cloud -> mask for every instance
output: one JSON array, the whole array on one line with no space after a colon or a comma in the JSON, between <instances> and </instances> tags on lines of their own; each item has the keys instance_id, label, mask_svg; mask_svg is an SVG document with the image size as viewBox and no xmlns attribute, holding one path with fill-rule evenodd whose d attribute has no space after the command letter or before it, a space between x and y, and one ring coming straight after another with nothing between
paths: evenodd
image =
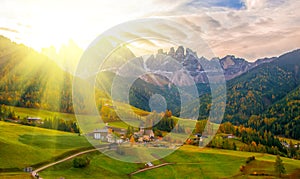
<instances>
[{"instance_id":1,"label":"cloud","mask_svg":"<svg viewBox=\"0 0 300 179\"><path fill-rule=\"evenodd\" d=\"M300 1L286 0L242 0L243 7L239 8L233 8L230 4L226 6L216 6L217 3L222 4L221 2L226 3L228 1L214 0L209 2L199 1L188 1L188 3L183 3L175 9L170 12L164 14L164 15L171 14L173 18L178 20L183 24L199 31L199 37L205 40L210 45L216 56L224 56L228 54L233 54L242 57L244 57L251 61L255 60L258 58L268 57L280 55L280 54L300 47L300 38L299 34L300 26Z\"/></svg>"},{"instance_id":2,"label":"cloud","mask_svg":"<svg viewBox=\"0 0 300 179\"><path fill-rule=\"evenodd\" d=\"M181 27L175 28L177 30L169 30L167 34L160 34L166 27L162 26L153 28L149 26L149 31L164 38L175 37L188 39L189 35L185 31L185 27L192 29L198 36L199 39L203 39L212 49L216 56L222 56L228 54L233 54L238 56L245 57L249 60L254 60L259 57L278 55L284 51L289 51L289 49L299 48L300 37L298 32L300 25L300 1L290 0L212 0L208 1L200 0L151 0L147 1L131 0L126 1L120 0L101 1L93 0L88 3L82 0L74 1L68 0L58 3L55 1L36 1L32 0L26 3L21 0L17 0L13 2L9 1L2 3L0 15L5 28L18 31L20 36L26 44L26 40L34 46L35 42L41 46L48 42L40 40L44 37L51 37L49 42L54 43L62 42L71 38L83 48L96 37L104 31L120 23L135 19L149 17L158 17L173 20L179 23ZM197 39L195 38L189 42L191 48L195 50L200 49L197 45ZM30 28L16 24L15 22L21 22L28 25ZM129 36L140 35L127 32ZM13 8L15 9L15 13L9 12ZM0 30L4 32L5 29Z\"/></svg>"},{"instance_id":3,"label":"cloud","mask_svg":"<svg viewBox=\"0 0 300 179\"><path fill-rule=\"evenodd\" d=\"M290 0L287 0L258 0L242 0L242 1L245 5L246 9L251 10L257 10L267 8L275 8L282 5L288 1Z\"/></svg>"},{"instance_id":4,"label":"cloud","mask_svg":"<svg viewBox=\"0 0 300 179\"><path fill-rule=\"evenodd\" d=\"M259 9L265 6L265 5L267 1L268 0L244 0L244 2L246 9L250 9L251 10L255 9Z\"/></svg>"}]
</instances>

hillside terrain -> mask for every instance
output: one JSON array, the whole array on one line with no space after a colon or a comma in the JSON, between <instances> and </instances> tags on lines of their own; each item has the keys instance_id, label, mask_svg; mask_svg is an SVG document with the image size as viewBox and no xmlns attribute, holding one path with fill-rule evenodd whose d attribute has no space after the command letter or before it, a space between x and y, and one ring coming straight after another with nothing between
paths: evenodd
<instances>
[{"instance_id":1,"label":"hillside terrain","mask_svg":"<svg viewBox=\"0 0 300 179\"><path fill-rule=\"evenodd\" d=\"M277 135L299 139L300 137L299 132L295 129L299 128L299 105L298 101L299 91L299 82L300 50L296 50L275 58L262 60L258 60L257 65L246 72L232 79L227 81L227 101L224 121L229 121L236 125L242 125L250 126L258 130L265 131L270 131ZM140 80L136 82L140 84L141 88L136 87L132 87L131 98L131 104L138 107L148 110L147 101L152 94L158 93L164 96L168 99L168 108L172 110L174 115L178 115L180 110L180 99L176 87L168 85L153 85ZM205 83L198 83L197 85L200 96L200 101L199 119L207 119L210 109L210 101L211 99L209 85ZM185 112L196 110L190 106L196 106L195 102L192 102L184 107ZM252 118L252 122L248 120L252 117L259 116L258 118ZM221 62L223 64L224 58Z\"/></svg>"},{"instance_id":2,"label":"hillside terrain","mask_svg":"<svg viewBox=\"0 0 300 179\"><path fill-rule=\"evenodd\" d=\"M0 172L7 172L22 171L24 167L36 166L52 161L56 160L56 159L84 149L91 147L84 136L78 136L78 134L70 133L63 132L55 130L43 129L35 127L27 126L0 121L0 154L1 158L0 165Z\"/></svg>"},{"instance_id":3,"label":"hillside terrain","mask_svg":"<svg viewBox=\"0 0 300 179\"><path fill-rule=\"evenodd\" d=\"M20 45L12 42L8 39L0 35L0 77L1 75L0 84L0 103L13 106L32 108L38 108L55 111L73 113L71 97L72 99L71 92L72 87L71 83L73 77L68 73L64 71L53 62L53 61L31 49L23 45Z\"/></svg>"},{"instance_id":4,"label":"hillside terrain","mask_svg":"<svg viewBox=\"0 0 300 179\"><path fill-rule=\"evenodd\" d=\"M46 178L72 177L87 178L97 177L102 178L108 177L115 178L182 178L186 177L195 178L232 178L255 177L254 173L263 173L269 177L276 178L274 175L274 164L276 156L264 154L234 151L210 149L199 149L198 147L188 146L183 146L183 147L162 160L153 162L155 166L164 163L170 163L172 164L161 167L131 175L131 177L129 174L138 170L144 168L143 164L125 163L111 159L102 154L92 154L86 155L92 160L89 166L83 169L77 169L72 167L72 161L68 161L41 172L40 175ZM295 177L299 176L299 162L289 159L283 158L287 173L285 176L291 177ZM255 160L246 165L247 157L255 156ZM246 166L246 170L243 172L239 171L242 165Z\"/></svg>"},{"instance_id":5,"label":"hillside terrain","mask_svg":"<svg viewBox=\"0 0 300 179\"><path fill-rule=\"evenodd\" d=\"M255 122L256 124L255 128L258 130L270 130L278 135L299 139L300 136L295 129L300 127L296 117L299 116L299 106L296 101L299 90L300 75L298 69L300 65L300 50L297 50L283 55L277 58L270 63L259 66L251 70L247 73L228 82L227 99L227 105L225 115L225 120L230 121L236 124L251 124L250 117L255 115L260 116ZM282 124L279 127L278 123ZM280 104L280 109L278 108Z\"/></svg>"}]
</instances>

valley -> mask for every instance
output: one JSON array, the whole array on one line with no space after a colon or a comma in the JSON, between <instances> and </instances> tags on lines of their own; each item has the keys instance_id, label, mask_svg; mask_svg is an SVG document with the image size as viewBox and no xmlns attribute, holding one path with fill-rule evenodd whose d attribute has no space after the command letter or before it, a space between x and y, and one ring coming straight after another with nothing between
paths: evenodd
<instances>
[{"instance_id":1,"label":"valley","mask_svg":"<svg viewBox=\"0 0 300 179\"><path fill-rule=\"evenodd\" d=\"M159 67L155 74L141 76L134 81L129 91L129 105L122 98L127 80L131 78L130 73L123 75L112 70L96 74L94 93L97 114L90 114L91 106L83 101L84 96L76 96L72 99L72 81L79 78L79 89L84 91L88 80L70 74L45 56L23 45L17 44L2 36L0 36L0 49L10 48L10 51L4 50L0 51L0 101L1 105L0 116L0 178L30 178L30 174L21 171L27 167L38 168L100 145L113 145L110 151L93 152L69 159L38 172L42 178L104 178L108 176L115 178L183 178L187 175L191 178L241 178L248 177L253 178L276 177L274 170L276 156L280 156L286 170L284 177L291 178L299 177L300 168L299 129L300 107L299 103L300 75L298 71L300 64L300 50L295 50L276 57L262 59L252 62L230 55L220 58L207 59L200 57L190 49L181 46L168 52L159 51L143 61L144 68ZM225 101L217 105L216 109L225 107L224 120L211 121L209 117L212 106L212 90L205 70L215 69L215 62L220 63L224 76L226 89L220 88L219 91L226 90L226 101L224 96L217 96L217 101ZM188 99L192 99L188 92L191 87L184 75L176 74L173 79L164 78L163 74L170 74L171 62L165 60L171 57L183 67L177 71L186 70L194 79L199 100L188 100L182 104L181 94ZM137 57L127 48L122 48L116 56L116 61L125 61ZM151 105L151 97L158 94L165 98L165 108L156 110ZM115 77L121 80L116 86L120 89L119 98L113 99L111 90ZM185 114L200 114L195 120L180 117L181 111ZM80 168L74 166L75 159L85 160L87 166ZM83 109L80 114L73 111L75 101L78 108ZM156 167L144 166L149 162ZM207 141L207 147L201 147ZM255 159L248 161L253 155Z\"/></svg>"}]
</instances>

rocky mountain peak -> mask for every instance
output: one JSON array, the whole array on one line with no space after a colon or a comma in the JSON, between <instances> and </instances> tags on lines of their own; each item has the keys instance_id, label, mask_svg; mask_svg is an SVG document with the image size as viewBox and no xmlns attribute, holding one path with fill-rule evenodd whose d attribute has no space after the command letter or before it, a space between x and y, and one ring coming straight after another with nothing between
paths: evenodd
<instances>
[{"instance_id":1,"label":"rocky mountain peak","mask_svg":"<svg viewBox=\"0 0 300 179\"><path fill-rule=\"evenodd\" d=\"M188 48L186 48L186 56L192 55L193 56L198 56L195 54L197 53Z\"/></svg>"},{"instance_id":2,"label":"rocky mountain peak","mask_svg":"<svg viewBox=\"0 0 300 179\"><path fill-rule=\"evenodd\" d=\"M258 60L255 62L249 62L242 58L239 58L233 55L228 55L222 58L215 57L209 60L204 57L198 57L196 52L189 48L185 48L182 46L180 46L176 49L173 47L170 48L169 52L165 52L161 49L158 50L158 54L161 54L169 56L177 60L190 74L194 79L195 83L207 83L208 81L205 73L202 73L206 70L213 69L216 61L219 62L224 72L225 79L228 80L232 79L263 63L268 63L274 60L274 58L262 59ZM162 64L164 64L164 56L159 56L155 58ZM183 80L177 79L181 82Z\"/></svg>"},{"instance_id":3,"label":"rocky mountain peak","mask_svg":"<svg viewBox=\"0 0 300 179\"><path fill-rule=\"evenodd\" d=\"M168 53L168 55L172 57L173 59L175 56L175 48L173 47L171 47Z\"/></svg>"},{"instance_id":4,"label":"rocky mountain peak","mask_svg":"<svg viewBox=\"0 0 300 179\"><path fill-rule=\"evenodd\" d=\"M182 61L183 60L185 56L184 53L184 47L183 46L179 46L175 53L175 57L178 61Z\"/></svg>"},{"instance_id":5,"label":"rocky mountain peak","mask_svg":"<svg viewBox=\"0 0 300 179\"><path fill-rule=\"evenodd\" d=\"M235 57L233 56L226 56L226 57L220 60L221 64L225 70L226 69L229 68L231 66L235 65L235 60L234 62Z\"/></svg>"}]
</instances>

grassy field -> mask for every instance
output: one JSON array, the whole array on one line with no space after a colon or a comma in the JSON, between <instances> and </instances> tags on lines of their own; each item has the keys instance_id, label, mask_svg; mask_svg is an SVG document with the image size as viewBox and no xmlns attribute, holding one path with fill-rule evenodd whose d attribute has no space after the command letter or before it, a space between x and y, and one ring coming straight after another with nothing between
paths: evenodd
<instances>
[{"instance_id":1,"label":"grassy field","mask_svg":"<svg viewBox=\"0 0 300 179\"><path fill-rule=\"evenodd\" d=\"M10 108L15 111L16 115L19 116L21 117L19 118L30 117L39 117L43 119L56 116L56 117L66 119L75 119L75 114L56 112L39 109L31 108L24 108L20 107L8 106ZM116 102L120 110L127 110L130 108L135 113L141 116L146 116L150 113L149 112L139 109L129 105L123 104L125 103ZM108 104L112 105L111 103Z\"/></svg>"},{"instance_id":2,"label":"grassy field","mask_svg":"<svg viewBox=\"0 0 300 179\"><path fill-rule=\"evenodd\" d=\"M76 116L73 114L56 112L38 109L30 108L24 108L18 107L10 106L8 107L15 111L16 116L21 118L34 117L38 117L42 119L57 117L66 120L76 120ZM105 126L105 125L101 119L97 116L82 115L78 115L85 119L84 121L80 120L80 125L84 126L85 131L92 131L96 128L101 128ZM127 129L128 125L128 124L133 121L128 121L128 123L127 124L125 119L124 121L114 121L108 122L110 126L114 127ZM150 113L133 107L130 108L137 114L144 116L149 114ZM130 107L131 106L126 106L122 103L118 103L121 107L122 108L126 107ZM140 122L136 123L135 122L135 126L139 126Z\"/></svg>"},{"instance_id":3,"label":"grassy field","mask_svg":"<svg viewBox=\"0 0 300 179\"><path fill-rule=\"evenodd\" d=\"M91 159L91 162L89 166L83 169L75 168L72 167L72 160L70 160L52 167L44 171L40 172L40 175L44 178L63 178L61 177L70 178L128 178L127 174L140 168L143 167L143 164L137 164L127 163L119 161L117 161L106 156L105 155L98 152L95 152L90 154L84 155Z\"/></svg>"},{"instance_id":4,"label":"grassy field","mask_svg":"<svg viewBox=\"0 0 300 179\"><path fill-rule=\"evenodd\" d=\"M231 178L254 178L249 175L258 172L273 175L275 156L266 154L236 151L213 149L207 148L203 149L193 146L185 145L170 155L162 159L152 162L156 165L167 162L173 164L132 175L131 178ZM20 172L24 167L42 165L79 151L90 146L85 137L75 134L15 124L0 121L0 178L30 178L30 175ZM129 174L142 168L144 168L144 164L138 163L126 163L112 159L98 152L83 155L91 159L90 165L83 169L72 168L72 160L67 161L49 168L39 173L44 178L129 178ZM20 108L14 107L15 113L21 117L31 116L45 118L56 116L65 119L75 119L74 115L34 109ZM287 176L298 178L300 171L300 161L286 158L282 158L284 162L287 172ZM121 121L116 121L108 123L111 126L122 128L127 128L127 124ZM98 123L97 121L91 122L87 116L87 125L93 131ZM246 165L245 162L249 156L255 156L256 160ZM193 121L182 119L183 122L187 123L186 127L193 127ZM233 142L234 141L238 148L244 144L236 139L229 139ZM241 164L246 166L245 174L239 171Z\"/></svg>"},{"instance_id":5,"label":"grassy field","mask_svg":"<svg viewBox=\"0 0 300 179\"><path fill-rule=\"evenodd\" d=\"M42 119L57 117L66 120L76 120L76 118L74 114L56 112L31 108L25 108L9 106L9 107L15 111L16 115L20 117L20 118L35 117L39 117ZM102 120L98 117L86 115L82 116L87 120L81 121L80 120L80 125L84 126L85 131L89 132L94 130L97 128L101 128L105 126L105 125ZM122 128L127 129L128 125L126 122L120 121L111 121L113 122L109 122L109 125L113 127ZM147 114L147 112L134 108L133 108L135 112L141 114L139 113Z\"/></svg>"},{"instance_id":6,"label":"grassy field","mask_svg":"<svg viewBox=\"0 0 300 179\"><path fill-rule=\"evenodd\" d=\"M49 118L53 118L55 116L59 118L66 119L64 120L71 119L75 119L75 115L74 114L64 113L50 111L38 109L30 108L25 108L9 106L9 107L15 111L16 115L16 116L20 116L20 118L33 117L40 117L42 119Z\"/></svg>"},{"instance_id":7,"label":"grassy field","mask_svg":"<svg viewBox=\"0 0 300 179\"><path fill-rule=\"evenodd\" d=\"M78 136L78 134L69 133L39 128L4 122L0 121L0 154L1 158L0 163L0 169L3 171L8 170L6 171L21 169L25 167L35 165L40 163L49 161L53 160L58 157L75 150L79 150L82 148L86 148L90 146L85 137L81 136Z\"/></svg>"},{"instance_id":8,"label":"grassy field","mask_svg":"<svg viewBox=\"0 0 300 179\"><path fill-rule=\"evenodd\" d=\"M8 172L2 173L0 171L0 179L32 179L32 176L28 173L13 172L7 173Z\"/></svg>"},{"instance_id":9,"label":"grassy field","mask_svg":"<svg viewBox=\"0 0 300 179\"><path fill-rule=\"evenodd\" d=\"M273 166L276 156L266 154L235 151L214 149L208 148L201 149L195 146L185 145L170 155L162 159L152 162L156 165L167 162L173 164L150 170L132 175L131 178L226 178L243 178L243 173L239 171L240 165L246 165L246 176L251 178L250 174L257 172L261 172L272 175L274 170ZM4 122L0 122L0 167L2 174L0 171L0 178L20 178L25 179L30 177L27 173L18 172L24 167L44 163L48 163L58 157L64 157L66 153L88 147L89 144L84 137L75 134L27 126ZM144 168L144 164L140 163L127 163L109 158L105 155L97 152L84 155L91 159L90 165L83 169L74 168L72 165L72 160L67 161L49 168L39 174L44 178L58 178L62 177L69 178L129 178L129 174L142 168ZM300 161L286 158L282 158L288 175L299 176L300 166ZM246 159L251 156L255 156L256 160L247 165L245 163Z\"/></svg>"},{"instance_id":10,"label":"grassy field","mask_svg":"<svg viewBox=\"0 0 300 179\"><path fill-rule=\"evenodd\" d=\"M178 178L245 178L252 177L250 174L254 172L264 172L269 174L273 174L273 167L276 156L266 154L245 152L213 149L207 148L203 149L193 146L184 146L162 160L153 162L153 163L158 164L165 162L175 163L173 164L135 174L131 178ZM129 174L143 167L144 164L126 163L112 159L102 154L94 152L95 153L87 155L91 160L91 164L87 167L83 169L77 169L72 167L72 161L65 162L43 171L39 174L45 178L58 178L62 177L69 178L129 178ZM300 161L284 158L282 157L288 176L295 175L295 172L299 172L300 166ZM245 163L246 159L251 156L255 156L256 160L247 165ZM246 165L247 172L244 174L238 170L241 165ZM262 177L253 177L255 178L264 178Z\"/></svg>"},{"instance_id":11,"label":"grassy field","mask_svg":"<svg viewBox=\"0 0 300 179\"><path fill-rule=\"evenodd\" d=\"M76 116L73 114L56 112L38 109L30 108L24 108L18 107L10 106L8 107L15 111L16 116L19 116L20 118L35 117L39 117L42 119L57 117L66 120L76 120ZM98 117L100 116L78 115L85 119L79 121L81 126L84 126L84 131L92 131L97 128L101 128L105 126L104 122ZM130 120L126 121L126 119L122 119L122 121L118 120L116 121L112 121L108 122L110 126L114 127L127 129L127 128L129 124L133 124L133 126L138 126L140 125L140 121L134 121ZM149 115L150 113L146 111L144 111L122 103L116 103L119 107L118 106L119 110L125 110L129 108L130 108L134 111L133 112L141 116L144 116ZM184 124L185 128L194 129L195 125L196 122L194 120L182 119L176 117L172 117L175 118L173 119L180 120L180 124ZM144 120L144 118L143 117L140 119ZM108 103L111 105L113 104Z\"/></svg>"}]
</instances>

